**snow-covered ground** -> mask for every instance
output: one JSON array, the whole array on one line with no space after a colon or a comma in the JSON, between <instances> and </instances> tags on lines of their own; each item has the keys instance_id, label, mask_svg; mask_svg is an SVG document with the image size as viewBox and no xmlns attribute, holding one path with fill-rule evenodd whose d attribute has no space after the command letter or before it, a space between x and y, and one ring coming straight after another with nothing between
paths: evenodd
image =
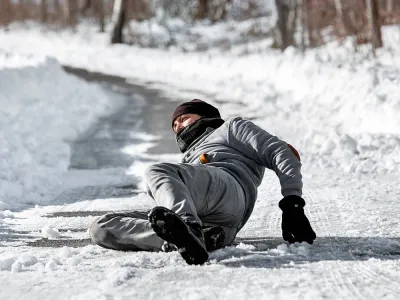
<instances>
[{"instance_id":1,"label":"snow-covered ground","mask_svg":"<svg viewBox=\"0 0 400 300\"><path fill-rule=\"evenodd\" d=\"M50 59L45 60L24 58L17 56L8 57L1 55L0 64L4 66L0 73L0 129L0 220L3 215L1 211L21 209L28 204L47 204L59 191L63 185L61 178L68 168L70 157L70 149L69 142L73 140L101 115L109 114L111 109L121 105L121 100L111 99L104 89L95 84L89 84L65 72L57 61ZM3 68L13 66L16 68Z\"/></svg>"},{"instance_id":2,"label":"snow-covered ground","mask_svg":"<svg viewBox=\"0 0 400 300\"><path fill-rule=\"evenodd\" d=\"M7 299L123 299L127 298L148 299L231 299L397 299L400 292L400 182L400 61L399 32L393 28L385 28L386 48L378 51L376 59L365 59L365 50L353 55L348 44L340 46L333 43L302 55L292 48L282 54L267 48L268 40L230 47L228 52L212 47L204 52L184 52L176 50L144 49L125 45L107 46L107 35L96 34L92 27L81 27L76 35L67 31L52 33L31 25L29 29L14 25L9 32L0 32L0 141L0 281L1 295ZM306 210L319 238L313 246L300 244L288 246L280 239L279 186L274 174L268 173L260 189L259 199L252 217L239 235L238 244L212 253L210 261L204 266L187 266L177 253L121 253L93 246L53 248L29 247L11 236L25 234L35 238L48 237L56 241L64 238L87 239L86 230L95 215L46 217L48 213L115 210L149 207L148 198L143 194L131 197L82 200L66 204L51 202L56 190L85 184L87 176L99 184L109 181L115 171L91 171L72 179L68 175L69 151L68 142L76 137L99 116L113 112L121 103L111 98L102 87L83 81L65 73L58 63L126 77L133 81L161 89L171 98L202 98L218 106L224 117L242 115L289 142L299 149L303 162ZM135 149L136 160L135 170L145 165L146 161L177 160L176 156L150 155L145 144ZM127 182L119 171L113 182ZM128 176L133 168L125 170ZM129 147L121 150L129 153Z\"/></svg>"}]
</instances>

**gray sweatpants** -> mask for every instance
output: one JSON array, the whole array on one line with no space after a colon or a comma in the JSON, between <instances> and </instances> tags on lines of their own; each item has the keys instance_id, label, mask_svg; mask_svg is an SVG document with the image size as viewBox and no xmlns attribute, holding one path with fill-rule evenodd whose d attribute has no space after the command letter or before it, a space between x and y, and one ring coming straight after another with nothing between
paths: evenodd
<instances>
[{"instance_id":1,"label":"gray sweatpants","mask_svg":"<svg viewBox=\"0 0 400 300\"><path fill-rule=\"evenodd\" d=\"M211 166L203 165L160 163L154 165L147 169L145 176L149 194L155 201L157 206L162 206L172 210L187 220L199 222L203 226L222 226L225 234L224 245L228 245L234 240L239 225L243 217L245 209L245 196L242 188L233 176L223 170ZM147 219L147 212L134 211L125 213L110 213L99 218L90 226L90 234L93 241L104 247L119 250L136 250L159 251L164 242L153 231Z\"/></svg>"}]
</instances>

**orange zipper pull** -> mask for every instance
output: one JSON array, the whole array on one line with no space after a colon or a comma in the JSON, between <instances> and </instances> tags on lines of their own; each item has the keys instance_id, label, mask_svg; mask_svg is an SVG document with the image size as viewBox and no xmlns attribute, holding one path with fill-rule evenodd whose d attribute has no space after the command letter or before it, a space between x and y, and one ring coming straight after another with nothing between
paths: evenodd
<instances>
[{"instance_id":1,"label":"orange zipper pull","mask_svg":"<svg viewBox=\"0 0 400 300\"><path fill-rule=\"evenodd\" d=\"M206 153L202 153L199 158L200 162L203 164L207 164L209 162L207 158L208 154Z\"/></svg>"}]
</instances>

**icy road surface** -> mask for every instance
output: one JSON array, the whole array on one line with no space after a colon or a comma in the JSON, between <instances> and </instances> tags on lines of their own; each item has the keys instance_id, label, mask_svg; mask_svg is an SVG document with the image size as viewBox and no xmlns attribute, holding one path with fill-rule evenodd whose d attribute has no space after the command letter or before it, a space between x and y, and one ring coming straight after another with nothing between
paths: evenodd
<instances>
[{"instance_id":1,"label":"icy road surface","mask_svg":"<svg viewBox=\"0 0 400 300\"><path fill-rule=\"evenodd\" d=\"M87 228L94 219L105 212L132 209L148 209L153 203L142 191L140 179L119 181L121 169L127 168L131 175L138 175L145 165L162 160L178 161L169 127L169 114L176 102L160 101L157 92L123 84L115 78L112 88L129 99L122 109L102 118L72 144L70 170L64 178L64 188L50 205L37 207L4 215L0 226L0 277L1 299L259 299L398 299L400 292L400 230L398 222L400 208L398 176L342 173L335 168L304 167L304 196L307 203L305 210L318 236L314 245L301 244L287 245L280 236L280 214L277 204L281 196L278 182L273 172L267 172L251 219L239 234L234 245L211 253L209 262L202 266L187 266L178 253L121 252L104 249L93 244L88 238ZM113 81L110 77L97 77L79 72L90 79Z\"/></svg>"}]
</instances>

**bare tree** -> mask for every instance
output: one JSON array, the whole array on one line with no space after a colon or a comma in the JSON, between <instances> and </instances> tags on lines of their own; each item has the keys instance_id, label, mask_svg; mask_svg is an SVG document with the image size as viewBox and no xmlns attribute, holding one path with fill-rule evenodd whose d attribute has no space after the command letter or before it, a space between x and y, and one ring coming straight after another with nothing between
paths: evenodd
<instances>
[{"instance_id":1,"label":"bare tree","mask_svg":"<svg viewBox=\"0 0 400 300\"><path fill-rule=\"evenodd\" d=\"M48 6L47 0L41 0L40 5L40 13L41 17L40 18L42 23L46 23L48 18L48 13L47 8L48 10L47 4Z\"/></svg>"},{"instance_id":2,"label":"bare tree","mask_svg":"<svg viewBox=\"0 0 400 300\"><path fill-rule=\"evenodd\" d=\"M66 0L64 4L64 18L67 23L68 24L73 27L77 24L78 2L77 0Z\"/></svg>"},{"instance_id":3,"label":"bare tree","mask_svg":"<svg viewBox=\"0 0 400 300\"><path fill-rule=\"evenodd\" d=\"M198 7L195 18L196 17L198 19L205 19L207 15L208 9L208 0L198 0Z\"/></svg>"},{"instance_id":4,"label":"bare tree","mask_svg":"<svg viewBox=\"0 0 400 300\"><path fill-rule=\"evenodd\" d=\"M288 47L295 45L295 40L294 36L296 27L297 11L297 0L275 0L276 8L278 17L275 32L275 40L274 45L278 47L283 51Z\"/></svg>"},{"instance_id":5,"label":"bare tree","mask_svg":"<svg viewBox=\"0 0 400 300\"><path fill-rule=\"evenodd\" d=\"M11 17L12 11L12 4L10 0L5 0L0 2L0 24L5 26L5 29L8 30L8 26L11 22L12 21Z\"/></svg>"},{"instance_id":6,"label":"bare tree","mask_svg":"<svg viewBox=\"0 0 400 300\"><path fill-rule=\"evenodd\" d=\"M308 32L307 33L308 41L308 46L313 47L317 46L321 43L322 37L320 31L321 24L320 19L321 17L317 9L319 5L317 1L313 0L304 0L301 7L299 4L297 12L299 14L303 13L304 15L303 22L305 26L304 31Z\"/></svg>"},{"instance_id":7,"label":"bare tree","mask_svg":"<svg viewBox=\"0 0 400 300\"><path fill-rule=\"evenodd\" d=\"M57 16L61 16L62 14L62 8L60 4L59 0L53 0L53 4L54 10Z\"/></svg>"},{"instance_id":8,"label":"bare tree","mask_svg":"<svg viewBox=\"0 0 400 300\"><path fill-rule=\"evenodd\" d=\"M334 0L336 11L337 19L337 23L339 30L339 32L341 36L345 36L346 34L346 27L344 22L343 5L342 0Z\"/></svg>"},{"instance_id":9,"label":"bare tree","mask_svg":"<svg viewBox=\"0 0 400 300\"><path fill-rule=\"evenodd\" d=\"M306 49L306 21L308 18L308 13L304 6L304 4L305 0L298 0L298 7L302 9L300 9L298 10L298 14L297 14L299 26L300 26L301 40L301 49L304 53Z\"/></svg>"},{"instance_id":10,"label":"bare tree","mask_svg":"<svg viewBox=\"0 0 400 300\"><path fill-rule=\"evenodd\" d=\"M381 33L381 29L379 17L379 9L377 0L367 0L367 13L369 25L371 40L372 45L373 49L376 49L382 47L383 45Z\"/></svg>"},{"instance_id":11,"label":"bare tree","mask_svg":"<svg viewBox=\"0 0 400 300\"><path fill-rule=\"evenodd\" d=\"M388 13L392 13L392 12L394 8L394 1L392 0L387 0L386 5L386 9Z\"/></svg>"},{"instance_id":12,"label":"bare tree","mask_svg":"<svg viewBox=\"0 0 400 300\"><path fill-rule=\"evenodd\" d=\"M227 12L227 7L231 0L207 0L207 13L209 17L212 22L217 22L222 20L225 19Z\"/></svg>"},{"instance_id":13,"label":"bare tree","mask_svg":"<svg viewBox=\"0 0 400 300\"><path fill-rule=\"evenodd\" d=\"M89 13L88 12L92 7L92 0L84 0L80 9L81 14L85 16ZM101 0L97 0L96 2L99 1L103 1Z\"/></svg>"},{"instance_id":14,"label":"bare tree","mask_svg":"<svg viewBox=\"0 0 400 300\"><path fill-rule=\"evenodd\" d=\"M112 44L119 43L123 43L123 28L125 24L126 18L127 4L127 0L115 0L114 5L112 19L112 24L113 28L111 38L111 42Z\"/></svg>"},{"instance_id":15,"label":"bare tree","mask_svg":"<svg viewBox=\"0 0 400 300\"><path fill-rule=\"evenodd\" d=\"M94 8L99 24L99 31L101 32L105 32L105 13L104 0L96 0L94 4Z\"/></svg>"},{"instance_id":16,"label":"bare tree","mask_svg":"<svg viewBox=\"0 0 400 300\"><path fill-rule=\"evenodd\" d=\"M334 0L336 12L339 17L342 17L343 13L343 6L342 1L344 0Z\"/></svg>"}]
</instances>

